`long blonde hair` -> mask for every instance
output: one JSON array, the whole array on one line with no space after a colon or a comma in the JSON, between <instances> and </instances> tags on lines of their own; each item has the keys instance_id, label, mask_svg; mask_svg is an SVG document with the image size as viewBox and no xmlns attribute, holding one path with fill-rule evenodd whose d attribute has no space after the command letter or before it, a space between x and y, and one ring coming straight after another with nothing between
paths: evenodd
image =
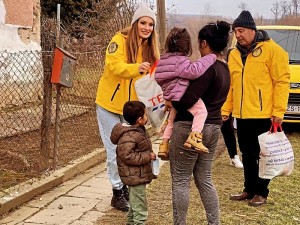
<instances>
[{"instance_id":1,"label":"long blonde hair","mask_svg":"<svg viewBox=\"0 0 300 225\"><path fill-rule=\"evenodd\" d=\"M126 46L127 59L127 63L136 63L138 52L139 44L138 25L138 21L140 20L136 20L131 27L126 28L121 31L122 34L127 35ZM146 62L150 62L151 66L152 66L157 59L159 59L159 52L157 42L157 35L155 30L154 28L149 38L142 41L142 53L143 61Z\"/></svg>"}]
</instances>

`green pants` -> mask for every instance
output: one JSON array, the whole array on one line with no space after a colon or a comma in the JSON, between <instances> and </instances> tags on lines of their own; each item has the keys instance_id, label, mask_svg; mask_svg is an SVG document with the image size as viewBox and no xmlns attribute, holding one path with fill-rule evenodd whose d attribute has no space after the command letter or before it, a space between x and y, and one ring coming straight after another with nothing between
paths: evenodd
<instances>
[{"instance_id":1,"label":"green pants","mask_svg":"<svg viewBox=\"0 0 300 225\"><path fill-rule=\"evenodd\" d=\"M147 219L148 215L147 205L146 194L146 184L140 184L142 185L133 186L129 186L129 202L130 206L129 211L127 217L127 225L142 225L146 224Z\"/></svg>"}]
</instances>

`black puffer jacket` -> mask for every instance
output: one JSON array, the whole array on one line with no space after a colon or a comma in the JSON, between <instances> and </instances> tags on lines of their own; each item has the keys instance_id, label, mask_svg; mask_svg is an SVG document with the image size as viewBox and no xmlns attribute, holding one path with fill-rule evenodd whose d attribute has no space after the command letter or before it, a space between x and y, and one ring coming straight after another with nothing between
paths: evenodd
<instances>
[{"instance_id":1,"label":"black puffer jacket","mask_svg":"<svg viewBox=\"0 0 300 225\"><path fill-rule=\"evenodd\" d=\"M144 126L140 126L136 125L130 126L119 123L113 128L111 135L111 139L112 143L117 145L117 162L119 174L121 179L124 184L131 186L139 185L141 184L150 183L154 177L151 166L151 156L152 148L151 141L146 131Z\"/></svg>"}]
</instances>

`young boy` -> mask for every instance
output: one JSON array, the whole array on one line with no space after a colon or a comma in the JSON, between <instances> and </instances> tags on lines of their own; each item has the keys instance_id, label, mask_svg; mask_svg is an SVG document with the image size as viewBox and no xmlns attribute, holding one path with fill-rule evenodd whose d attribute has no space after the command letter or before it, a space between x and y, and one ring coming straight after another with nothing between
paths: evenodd
<instances>
[{"instance_id":1,"label":"young boy","mask_svg":"<svg viewBox=\"0 0 300 225\"><path fill-rule=\"evenodd\" d=\"M111 139L112 143L117 145L116 149L118 170L122 182L129 187L129 202L130 206L127 218L127 224L145 224L148 216L147 202L146 197L146 184L150 183L154 177L151 166L151 161L157 158L152 149L151 141L144 126L147 122L146 106L141 101L130 101L125 103L123 110L123 115L128 124L124 124L119 123L115 125L111 133Z\"/></svg>"}]
</instances>

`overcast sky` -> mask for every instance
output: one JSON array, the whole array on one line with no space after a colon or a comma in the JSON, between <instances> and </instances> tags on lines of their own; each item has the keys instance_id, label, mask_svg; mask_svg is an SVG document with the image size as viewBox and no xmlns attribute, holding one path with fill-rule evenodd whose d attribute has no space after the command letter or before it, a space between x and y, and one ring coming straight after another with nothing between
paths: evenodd
<instances>
[{"instance_id":1,"label":"overcast sky","mask_svg":"<svg viewBox=\"0 0 300 225\"><path fill-rule=\"evenodd\" d=\"M183 14L203 14L208 11L207 8L211 12L213 12L209 14L216 15L222 15L226 17L235 18L238 16L241 10L237 7L243 2L247 4L247 9L251 12L253 16L257 14L266 18L274 18L274 17L270 10L272 8L272 4L277 0L218 0L166 0L166 5L168 9L174 4L173 9L176 9L178 13Z\"/></svg>"}]
</instances>

